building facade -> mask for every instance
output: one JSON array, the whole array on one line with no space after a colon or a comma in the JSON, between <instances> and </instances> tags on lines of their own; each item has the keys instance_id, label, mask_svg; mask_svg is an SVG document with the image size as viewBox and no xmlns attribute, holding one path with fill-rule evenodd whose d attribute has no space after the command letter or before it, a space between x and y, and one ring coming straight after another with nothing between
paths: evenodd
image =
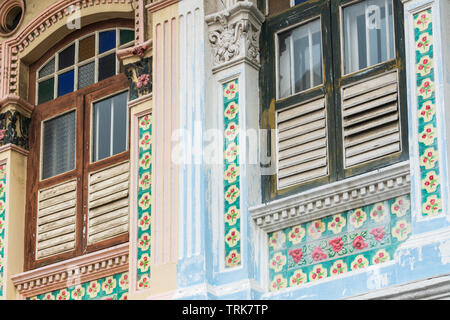
<instances>
[{"instance_id":1,"label":"building facade","mask_svg":"<svg viewBox=\"0 0 450 320\"><path fill-rule=\"evenodd\" d=\"M450 255L449 166L450 48L450 0L1 0L0 7L0 294L3 299L71 300L186 299L442 299L450 297Z\"/></svg>"}]
</instances>

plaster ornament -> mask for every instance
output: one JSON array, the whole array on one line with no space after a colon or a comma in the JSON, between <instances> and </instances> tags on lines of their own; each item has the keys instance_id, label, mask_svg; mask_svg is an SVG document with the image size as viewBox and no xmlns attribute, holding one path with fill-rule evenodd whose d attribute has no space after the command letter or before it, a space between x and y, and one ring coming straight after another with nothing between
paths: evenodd
<instances>
[{"instance_id":1,"label":"plaster ornament","mask_svg":"<svg viewBox=\"0 0 450 320\"><path fill-rule=\"evenodd\" d=\"M206 17L206 22L208 23L210 30L208 37L212 48L214 68L222 66L240 59L244 59L259 69L260 56L259 39L261 25L264 19L264 15L251 3L246 1L239 1L232 7L215 14Z\"/></svg>"}]
</instances>

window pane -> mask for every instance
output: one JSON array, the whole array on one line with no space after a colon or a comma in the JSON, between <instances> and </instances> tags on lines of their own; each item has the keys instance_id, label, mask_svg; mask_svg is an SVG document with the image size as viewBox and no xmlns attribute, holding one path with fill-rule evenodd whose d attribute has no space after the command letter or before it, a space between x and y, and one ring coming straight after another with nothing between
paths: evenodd
<instances>
[{"instance_id":1,"label":"window pane","mask_svg":"<svg viewBox=\"0 0 450 320\"><path fill-rule=\"evenodd\" d=\"M312 46L313 68L313 86L317 86L323 83L322 61L322 47L321 36L320 32L317 32L312 34Z\"/></svg>"},{"instance_id":2,"label":"window pane","mask_svg":"<svg viewBox=\"0 0 450 320\"><path fill-rule=\"evenodd\" d=\"M61 70L73 65L75 61L75 45L73 44L61 52L59 54L59 70Z\"/></svg>"},{"instance_id":3,"label":"window pane","mask_svg":"<svg viewBox=\"0 0 450 320\"><path fill-rule=\"evenodd\" d=\"M51 74L54 73L55 69L55 58L54 58L46 64L39 72L39 78L41 78Z\"/></svg>"},{"instance_id":4,"label":"window pane","mask_svg":"<svg viewBox=\"0 0 450 320\"><path fill-rule=\"evenodd\" d=\"M100 33L99 46L99 52L100 54L115 48L116 46L116 31L114 30L110 30L112 31L107 31Z\"/></svg>"},{"instance_id":5,"label":"window pane","mask_svg":"<svg viewBox=\"0 0 450 320\"><path fill-rule=\"evenodd\" d=\"M322 66L322 50L320 24L320 20L318 19L309 23L283 33L279 34L279 74L278 78L279 86L279 98L281 98L306 90L323 83Z\"/></svg>"},{"instance_id":6,"label":"window pane","mask_svg":"<svg viewBox=\"0 0 450 320\"><path fill-rule=\"evenodd\" d=\"M343 33L344 41L344 70L345 74L357 71L394 58L394 34L392 0L368 0L355 4L343 8Z\"/></svg>"},{"instance_id":7,"label":"window pane","mask_svg":"<svg viewBox=\"0 0 450 320\"><path fill-rule=\"evenodd\" d=\"M95 56L95 35L93 35L79 41L79 62L85 61L86 60Z\"/></svg>"},{"instance_id":8,"label":"window pane","mask_svg":"<svg viewBox=\"0 0 450 320\"><path fill-rule=\"evenodd\" d=\"M132 41L134 41L135 35L133 30L120 30L120 45L122 45L128 43Z\"/></svg>"},{"instance_id":9,"label":"window pane","mask_svg":"<svg viewBox=\"0 0 450 320\"><path fill-rule=\"evenodd\" d=\"M42 156L42 179L46 179L73 170L75 167L75 151L76 123L75 110L69 113L47 121L43 123L43 135L42 139L43 143Z\"/></svg>"},{"instance_id":10,"label":"window pane","mask_svg":"<svg viewBox=\"0 0 450 320\"><path fill-rule=\"evenodd\" d=\"M94 112L93 127L94 131L93 144L93 162L101 160L111 156L111 99L108 99L94 104Z\"/></svg>"},{"instance_id":11,"label":"window pane","mask_svg":"<svg viewBox=\"0 0 450 320\"><path fill-rule=\"evenodd\" d=\"M99 68L98 81L101 81L105 79L115 75L116 73L116 54L114 53L99 59Z\"/></svg>"},{"instance_id":12,"label":"window pane","mask_svg":"<svg viewBox=\"0 0 450 320\"><path fill-rule=\"evenodd\" d=\"M113 156L127 150L127 133L128 113L127 102L128 92L126 92L101 101L94 104L93 125L93 141L92 158L94 162Z\"/></svg>"},{"instance_id":13,"label":"window pane","mask_svg":"<svg viewBox=\"0 0 450 320\"><path fill-rule=\"evenodd\" d=\"M288 96L292 94L291 85L291 72L292 68L291 63L291 33L287 33L279 36L279 74L278 78L279 84L279 97L282 98Z\"/></svg>"},{"instance_id":14,"label":"window pane","mask_svg":"<svg viewBox=\"0 0 450 320\"><path fill-rule=\"evenodd\" d=\"M66 94L70 93L74 91L74 70L72 70L67 72L60 75L59 74L58 81L58 96L62 96Z\"/></svg>"},{"instance_id":15,"label":"window pane","mask_svg":"<svg viewBox=\"0 0 450 320\"><path fill-rule=\"evenodd\" d=\"M127 150L127 128L128 108L127 106L128 92L124 92L114 98L113 103L113 121L114 125L113 136L113 154L118 154Z\"/></svg>"},{"instance_id":16,"label":"window pane","mask_svg":"<svg viewBox=\"0 0 450 320\"><path fill-rule=\"evenodd\" d=\"M38 104L44 103L54 99L54 78L52 78L47 80L40 83L39 82L38 89Z\"/></svg>"},{"instance_id":17,"label":"window pane","mask_svg":"<svg viewBox=\"0 0 450 320\"><path fill-rule=\"evenodd\" d=\"M87 64L80 67L79 66L78 77L78 89L79 89L83 88L92 84L94 84L95 80L95 62L92 62Z\"/></svg>"}]
</instances>

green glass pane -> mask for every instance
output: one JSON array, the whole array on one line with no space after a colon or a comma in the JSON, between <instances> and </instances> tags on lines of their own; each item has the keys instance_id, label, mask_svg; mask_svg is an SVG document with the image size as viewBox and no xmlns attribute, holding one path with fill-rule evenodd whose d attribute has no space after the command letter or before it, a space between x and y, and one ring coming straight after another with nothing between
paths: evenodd
<instances>
[{"instance_id":1,"label":"green glass pane","mask_svg":"<svg viewBox=\"0 0 450 320\"><path fill-rule=\"evenodd\" d=\"M39 82L38 89L38 104L41 104L54 99L54 78L52 78L47 80L40 83Z\"/></svg>"},{"instance_id":2,"label":"green glass pane","mask_svg":"<svg viewBox=\"0 0 450 320\"><path fill-rule=\"evenodd\" d=\"M120 45L122 45L128 43L132 41L134 41L135 37L134 31L132 30L120 30Z\"/></svg>"}]
</instances>

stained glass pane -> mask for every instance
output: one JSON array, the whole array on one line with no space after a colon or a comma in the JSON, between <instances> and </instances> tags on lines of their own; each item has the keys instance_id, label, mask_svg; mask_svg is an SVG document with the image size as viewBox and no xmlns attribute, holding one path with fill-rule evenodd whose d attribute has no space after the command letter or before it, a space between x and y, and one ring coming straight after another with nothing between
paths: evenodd
<instances>
[{"instance_id":1,"label":"stained glass pane","mask_svg":"<svg viewBox=\"0 0 450 320\"><path fill-rule=\"evenodd\" d=\"M59 54L59 70L65 69L66 68L74 64L75 60L75 46L74 44L72 45L61 52Z\"/></svg>"},{"instance_id":2,"label":"stained glass pane","mask_svg":"<svg viewBox=\"0 0 450 320\"><path fill-rule=\"evenodd\" d=\"M79 62L85 61L86 60L95 56L95 35L93 35L79 41Z\"/></svg>"},{"instance_id":3,"label":"stained glass pane","mask_svg":"<svg viewBox=\"0 0 450 320\"><path fill-rule=\"evenodd\" d=\"M39 72L39 78L42 78L53 73L54 73L55 69L55 58L54 58L46 64Z\"/></svg>"},{"instance_id":4,"label":"stained glass pane","mask_svg":"<svg viewBox=\"0 0 450 320\"><path fill-rule=\"evenodd\" d=\"M116 31L114 30L109 30L111 31L107 31L100 33L99 46L99 52L100 54L110 50L116 47Z\"/></svg>"},{"instance_id":5,"label":"stained glass pane","mask_svg":"<svg viewBox=\"0 0 450 320\"><path fill-rule=\"evenodd\" d=\"M42 179L46 179L72 170L75 168L75 139L76 135L75 110L69 113L47 121L43 125L43 139L42 162Z\"/></svg>"},{"instance_id":6,"label":"stained glass pane","mask_svg":"<svg viewBox=\"0 0 450 320\"><path fill-rule=\"evenodd\" d=\"M133 30L120 30L120 45L122 45L132 41L134 41L135 35Z\"/></svg>"},{"instance_id":7,"label":"stained glass pane","mask_svg":"<svg viewBox=\"0 0 450 320\"><path fill-rule=\"evenodd\" d=\"M78 89L79 89L83 88L92 84L94 84L95 80L95 62L92 62L87 64L80 67L79 66L78 79Z\"/></svg>"},{"instance_id":8,"label":"stained glass pane","mask_svg":"<svg viewBox=\"0 0 450 320\"><path fill-rule=\"evenodd\" d=\"M98 81L101 81L105 79L115 75L116 73L116 54L114 53L99 59L99 70Z\"/></svg>"},{"instance_id":9,"label":"stained glass pane","mask_svg":"<svg viewBox=\"0 0 450 320\"><path fill-rule=\"evenodd\" d=\"M62 96L71 92L73 92L74 88L74 70L72 70L58 76L58 96Z\"/></svg>"},{"instance_id":10,"label":"stained glass pane","mask_svg":"<svg viewBox=\"0 0 450 320\"><path fill-rule=\"evenodd\" d=\"M47 80L40 83L39 82L38 89L38 104L41 104L54 99L54 78L52 78Z\"/></svg>"}]
</instances>

